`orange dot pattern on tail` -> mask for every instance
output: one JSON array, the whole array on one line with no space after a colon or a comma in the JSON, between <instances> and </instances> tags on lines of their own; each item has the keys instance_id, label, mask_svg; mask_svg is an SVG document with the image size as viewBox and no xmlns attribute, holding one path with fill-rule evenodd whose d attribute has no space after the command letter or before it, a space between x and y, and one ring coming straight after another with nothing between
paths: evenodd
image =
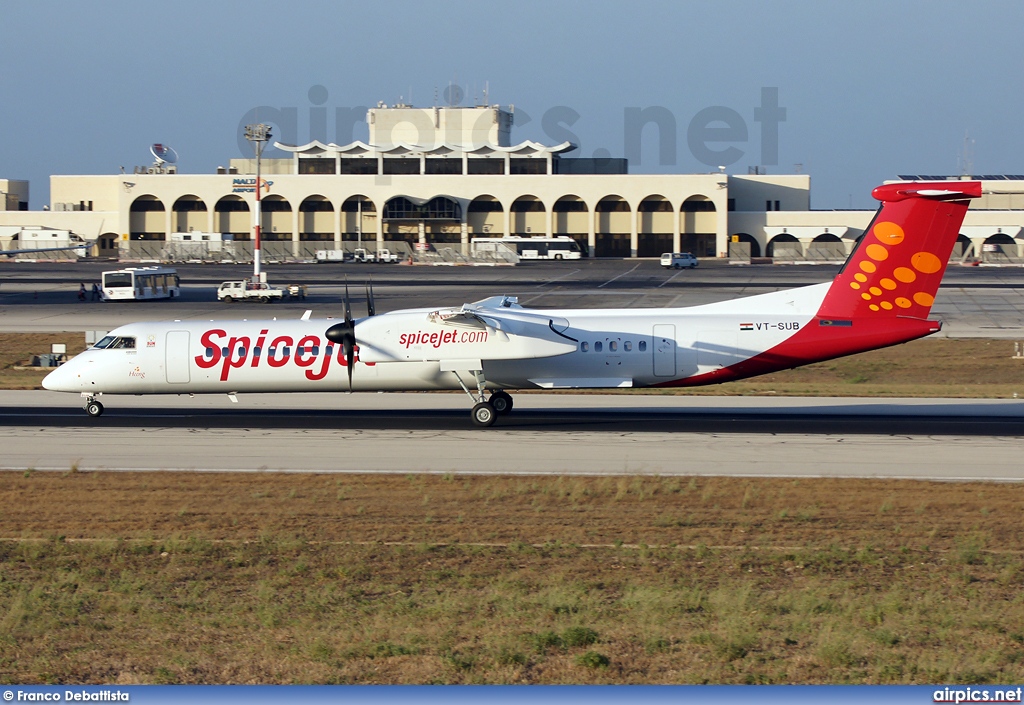
<instances>
[{"instance_id":1,"label":"orange dot pattern on tail","mask_svg":"<svg viewBox=\"0 0 1024 705\"><path fill-rule=\"evenodd\" d=\"M943 264L939 256L921 248L922 243L906 233L899 224L887 220L875 223L866 237L863 247L858 249L846 277L851 288L859 293L862 300L859 311L869 315L896 312L902 315L924 317L934 302L934 291L937 286L934 275L942 272Z\"/></svg>"}]
</instances>

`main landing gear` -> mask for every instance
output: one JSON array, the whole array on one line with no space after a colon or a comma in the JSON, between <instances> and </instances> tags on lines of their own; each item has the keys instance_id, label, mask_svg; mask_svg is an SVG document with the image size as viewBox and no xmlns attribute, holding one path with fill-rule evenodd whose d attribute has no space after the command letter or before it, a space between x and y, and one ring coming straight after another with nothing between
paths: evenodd
<instances>
[{"instance_id":1,"label":"main landing gear","mask_svg":"<svg viewBox=\"0 0 1024 705\"><path fill-rule=\"evenodd\" d=\"M96 400L95 396L82 394L85 396L85 404L84 408L88 415L95 418L101 416L104 410L104 406L100 402Z\"/></svg>"},{"instance_id":2,"label":"main landing gear","mask_svg":"<svg viewBox=\"0 0 1024 705\"><path fill-rule=\"evenodd\" d=\"M513 405L513 399L511 395L501 389L492 393L485 400L485 381L482 370L470 370L475 378L477 388L476 393L470 391L457 371L454 372L462 388L474 403L471 413L471 418L474 425L481 427L488 427L494 424L498 416L504 416L511 412Z\"/></svg>"}]
</instances>

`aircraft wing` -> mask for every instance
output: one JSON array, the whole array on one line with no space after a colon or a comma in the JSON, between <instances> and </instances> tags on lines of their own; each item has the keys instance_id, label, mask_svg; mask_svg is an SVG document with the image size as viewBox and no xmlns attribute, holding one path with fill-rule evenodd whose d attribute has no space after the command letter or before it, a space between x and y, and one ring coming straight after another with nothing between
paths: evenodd
<instances>
[{"instance_id":1,"label":"aircraft wing","mask_svg":"<svg viewBox=\"0 0 1024 705\"><path fill-rule=\"evenodd\" d=\"M462 308L440 309L428 312L396 312L363 319L356 323L356 339L360 349L360 359L367 362L412 361L442 361L455 359L494 360L529 359L562 355L576 350L578 342L564 333L568 326L568 321L555 316L506 308L498 309L466 303Z\"/></svg>"}]
</instances>

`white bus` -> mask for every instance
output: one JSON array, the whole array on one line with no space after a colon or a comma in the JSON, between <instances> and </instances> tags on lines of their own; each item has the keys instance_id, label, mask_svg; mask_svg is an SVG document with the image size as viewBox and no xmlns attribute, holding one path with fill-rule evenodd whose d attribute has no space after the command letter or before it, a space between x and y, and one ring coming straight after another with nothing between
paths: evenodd
<instances>
[{"instance_id":1,"label":"white bus","mask_svg":"<svg viewBox=\"0 0 1024 705\"><path fill-rule=\"evenodd\" d=\"M543 236L530 237L520 236L511 236L499 238L475 238L471 240L472 251L476 253L493 252L498 247L503 245L515 251L523 260L544 259L560 260L565 259L580 259L582 255L580 248L573 238L566 236L555 236L551 237Z\"/></svg>"},{"instance_id":2,"label":"white bus","mask_svg":"<svg viewBox=\"0 0 1024 705\"><path fill-rule=\"evenodd\" d=\"M103 301L122 300L143 300L180 297L180 286L178 274L175 269L157 266L132 268L103 272L101 290Z\"/></svg>"}]
</instances>

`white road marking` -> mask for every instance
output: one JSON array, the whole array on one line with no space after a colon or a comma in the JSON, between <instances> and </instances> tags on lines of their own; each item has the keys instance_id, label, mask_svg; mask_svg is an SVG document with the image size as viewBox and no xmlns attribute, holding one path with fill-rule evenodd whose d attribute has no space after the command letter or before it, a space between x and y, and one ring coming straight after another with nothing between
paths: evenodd
<instances>
[{"instance_id":1,"label":"white road marking","mask_svg":"<svg viewBox=\"0 0 1024 705\"><path fill-rule=\"evenodd\" d=\"M681 275L685 271L682 269L680 269L668 279L663 282L656 288L660 288L664 286L669 283L677 277Z\"/></svg>"},{"instance_id":2,"label":"white road marking","mask_svg":"<svg viewBox=\"0 0 1024 705\"><path fill-rule=\"evenodd\" d=\"M561 280L571 276L583 270L580 269L575 269L570 272L562 276L551 279L543 283L538 285L538 287L542 286L546 286L553 283Z\"/></svg>"},{"instance_id":3,"label":"white road marking","mask_svg":"<svg viewBox=\"0 0 1024 705\"><path fill-rule=\"evenodd\" d=\"M631 273L637 269L640 265L639 263L631 269L616 276L602 284L599 285L598 288L602 288L618 279L627 275Z\"/></svg>"}]
</instances>

